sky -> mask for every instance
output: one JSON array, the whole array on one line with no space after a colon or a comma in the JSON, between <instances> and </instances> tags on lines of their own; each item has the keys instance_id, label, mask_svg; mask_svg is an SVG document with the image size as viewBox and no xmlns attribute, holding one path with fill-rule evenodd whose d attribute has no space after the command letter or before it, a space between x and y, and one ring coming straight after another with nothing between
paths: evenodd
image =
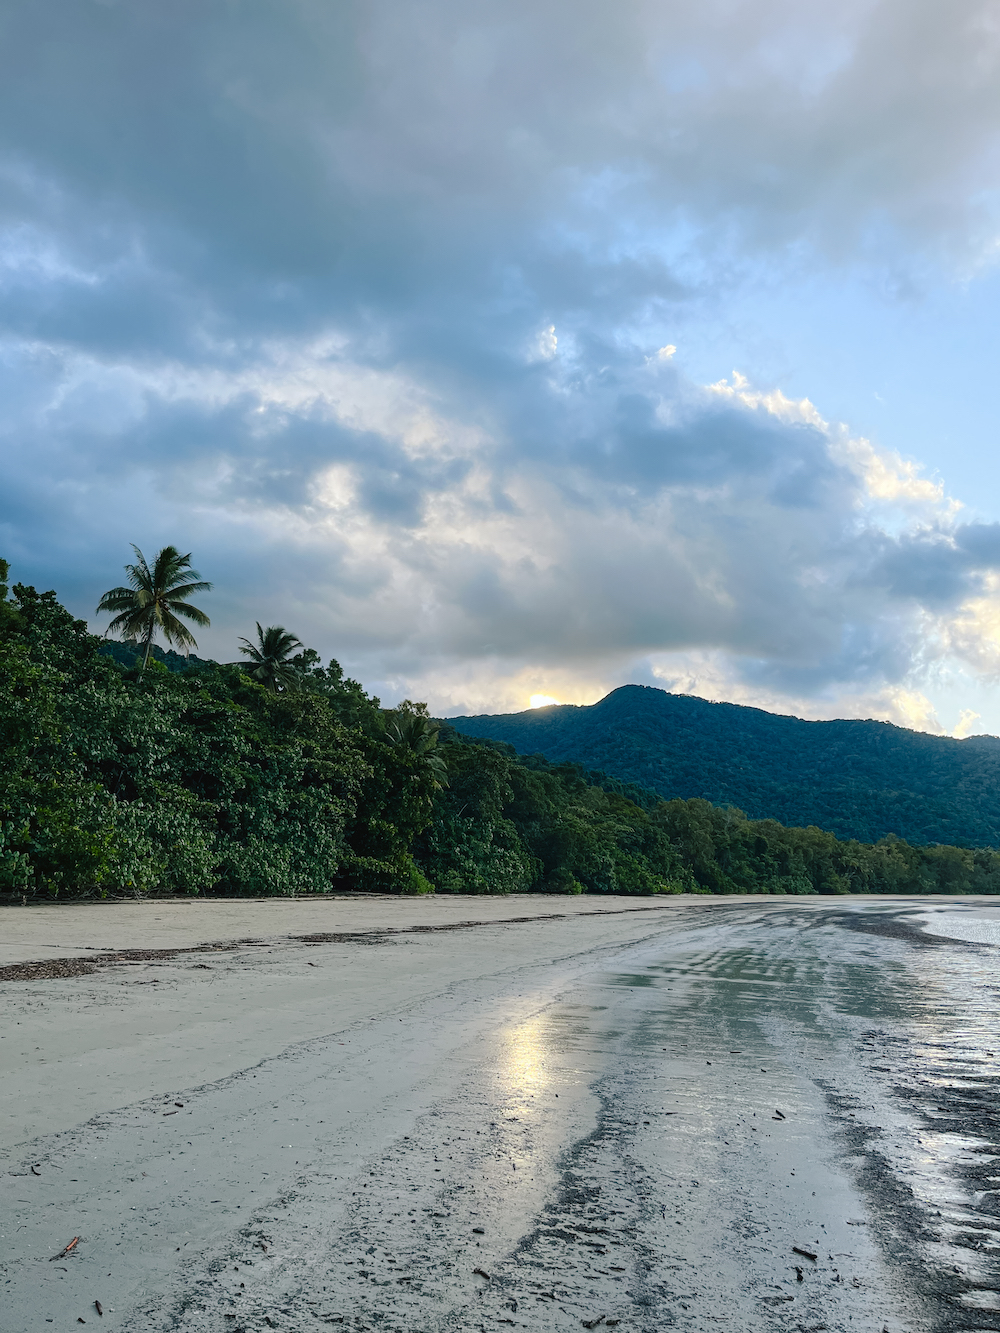
<instances>
[{"instance_id":1,"label":"sky","mask_svg":"<svg viewBox=\"0 0 1000 1333\"><path fill-rule=\"evenodd\" d=\"M1000 274L1000 5L994 0L683 0L412 0L51 0L46 6L0 3L0 549L17 580L49 588L102 633L95 606L132 554L175 543L213 585L198 651L228 661L257 622L284 625L389 703L425 699L436 715L514 711L548 700L586 704L629 681L816 718L869 716L944 734L1000 733L1000 452L997 447Z\"/></svg>"}]
</instances>

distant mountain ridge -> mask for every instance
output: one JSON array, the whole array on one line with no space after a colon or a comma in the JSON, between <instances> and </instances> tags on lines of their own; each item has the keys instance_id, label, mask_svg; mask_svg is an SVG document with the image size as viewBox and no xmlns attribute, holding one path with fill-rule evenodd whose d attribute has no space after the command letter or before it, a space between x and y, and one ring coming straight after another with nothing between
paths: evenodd
<instances>
[{"instance_id":1,"label":"distant mountain ridge","mask_svg":"<svg viewBox=\"0 0 1000 1333\"><path fill-rule=\"evenodd\" d=\"M217 665L209 659L203 659L193 654L181 654L171 649L164 650L158 644L152 644L150 657L173 672L182 672L200 667ZM130 668L138 665L141 661L143 653L142 646L115 640L104 640L97 650L100 654L111 657L121 665Z\"/></svg>"},{"instance_id":2,"label":"distant mountain ridge","mask_svg":"<svg viewBox=\"0 0 1000 1333\"><path fill-rule=\"evenodd\" d=\"M729 703L718 703L644 686L622 686L592 706L556 705L515 714L456 717L447 720L461 733L509 743L521 754L540 753L553 762L569 761L651 789L667 799L701 797L716 804L737 806L754 819L771 818L790 826L816 825L841 837L872 842L892 833L914 844L944 843L969 847L1000 847L1000 738L982 735L961 740L908 730L888 723L860 720L814 722Z\"/></svg>"}]
</instances>

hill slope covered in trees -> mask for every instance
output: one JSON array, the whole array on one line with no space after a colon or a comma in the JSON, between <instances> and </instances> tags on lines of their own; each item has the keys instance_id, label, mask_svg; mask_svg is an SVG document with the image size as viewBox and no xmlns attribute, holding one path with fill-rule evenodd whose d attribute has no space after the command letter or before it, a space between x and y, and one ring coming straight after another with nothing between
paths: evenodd
<instances>
[{"instance_id":1,"label":"hill slope covered in trees","mask_svg":"<svg viewBox=\"0 0 1000 1333\"><path fill-rule=\"evenodd\" d=\"M855 720L814 722L632 684L620 688L592 706L556 705L515 714L452 718L450 722L461 734L503 741L522 754L539 753L554 762L572 761L652 789L664 798L702 798L715 804L736 806L755 819L773 819L792 826L814 825L843 837L870 843L891 834L915 844L945 843L968 847L1000 847L1000 739L988 735L959 740L912 731L882 722Z\"/></svg>"}]
</instances>

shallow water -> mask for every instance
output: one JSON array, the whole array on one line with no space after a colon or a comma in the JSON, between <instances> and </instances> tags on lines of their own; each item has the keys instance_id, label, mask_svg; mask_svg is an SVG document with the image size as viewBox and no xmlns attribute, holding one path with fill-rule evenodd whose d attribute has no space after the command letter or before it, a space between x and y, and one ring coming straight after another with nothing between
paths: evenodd
<instances>
[{"instance_id":1,"label":"shallow water","mask_svg":"<svg viewBox=\"0 0 1000 1333\"><path fill-rule=\"evenodd\" d=\"M822 911L770 906L759 914L743 906L713 909L710 923L630 952L628 967L589 980L590 1013L576 1000L569 1012L550 1013L547 1043L590 1069L603 1106L599 1131L576 1152L594 1199L589 1211L630 1218L631 1286L625 1299L591 1263L592 1311L605 1307L637 1327L819 1328L992 1328L997 1303L998 1202L995 952L858 930L857 912L875 930L909 928L911 909L862 907ZM576 1281L568 1313L579 1317L587 1304ZM928 927L943 934L955 915L941 912ZM980 923L964 915L959 918L971 936ZM552 1310L545 1326L562 1327Z\"/></svg>"},{"instance_id":2,"label":"shallow water","mask_svg":"<svg viewBox=\"0 0 1000 1333\"><path fill-rule=\"evenodd\" d=\"M716 912L714 924L647 956L646 966L607 979L628 994L633 1011L603 1082L617 1107L638 1120L639 1153L657 1199L681 1188L687 1170L712 1192L676 1204L682 1231L694 1222L701 1245L675 1247L675 1258L704 1277L685 1302L667 1282L660 1316L694 1328L725 1318L729 1327L754 1328L763 1315L750 1302L782 1299L765 1322L787 1327L845 1327L879 1317L892 1328L992 1328L997 1307L1000 1175L997 1111L997 974L995 950L859 932L856 912L873 928L907 926L909 909L849 908L850 919L839 911L769 910L755 919L746 909ZM989 934L995 922L961 914L966 939ZM666 1110L677 1113L654 1151L647 1141ZM927 930L949 934L956 914L934 912ZM814 1263L794 1254L795 1245L818 1255Z\"/></svg>"}]
</instances>

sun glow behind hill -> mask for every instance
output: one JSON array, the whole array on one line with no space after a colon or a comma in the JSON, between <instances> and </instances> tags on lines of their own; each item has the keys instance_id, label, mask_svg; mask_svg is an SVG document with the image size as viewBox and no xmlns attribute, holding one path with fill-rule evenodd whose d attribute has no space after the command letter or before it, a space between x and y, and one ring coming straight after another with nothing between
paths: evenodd
<instances>
[{"instance_id":1,"label":"sun glow behind hill","mask_svg":"<svg viewBox=\"0 0 1000 1333\"><path fill-rule=\"evenodd\" d=\"M559 704L560 701L550 696L542 694L534 694L530 696L530 709L536 709Z\"/></svg>"}]
</instances>

